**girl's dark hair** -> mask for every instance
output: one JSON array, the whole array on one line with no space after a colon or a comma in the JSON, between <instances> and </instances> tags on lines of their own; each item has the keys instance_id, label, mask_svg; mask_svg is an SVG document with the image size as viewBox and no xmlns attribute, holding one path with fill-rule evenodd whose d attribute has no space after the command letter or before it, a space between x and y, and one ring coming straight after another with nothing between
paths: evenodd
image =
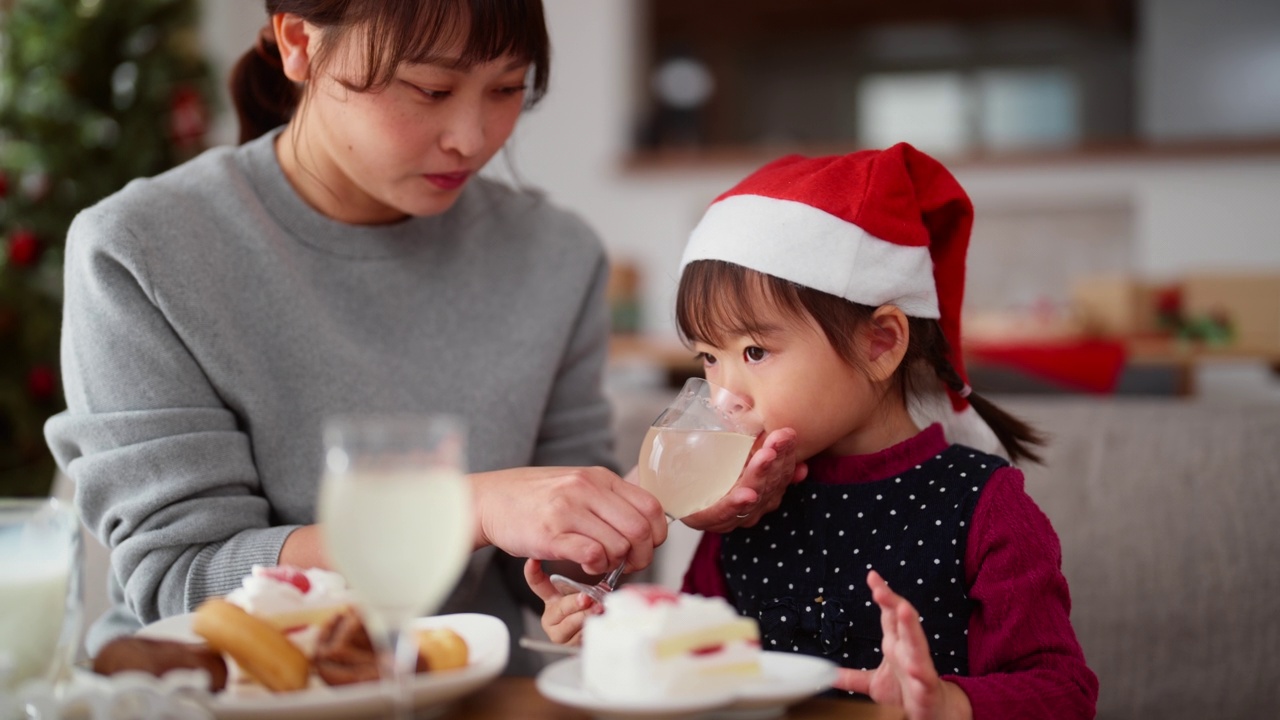
<instances>
[{"instance_id":1,"label":"girl's dark hair","mask_svg":"<svg viewBox=\"0 0 1280 720\"><path fill-rule=\"evenodd\" d=\"M509 55L533 64L533 77L525 107L533 107L545 93L549 82L550 47L541 0L265 0L267 14L291 13L322 29L332 41L355 27L364 31L368 64L365 77L343 82L352 91L365 92L385 88L402 62L425 62L460 27L467 30L459 63L463 68ZM288 121L299 104L300 89L284 75L280 55L270 28L265 28L255 47L242 56L232 71L230 89L240 122L240 143L249 141ZM322 65L325 57L315 57L315 65ZM330 49L337 43L329 42L324 46Z\"/></svg>"},{"instance_id":2,"label":"girl's dark hair","mask_svg":"<svg viewBox=\"0 0 1280 720\"><path fill-rule=\"evenodd\" d=\"M764 328L756 310L762 303L797 319L812 317L841 358L853 368L863 369L855 344L856 328L870 320L876 308L851 302L835 296L727 262L712 260L699 260L686 265L681 278L676 301L676 318L679 330L686 342L700 341L719 346L727 338L735 335L758 336ZM949 359L950 346L936 320L908 317L909 340L908 347L894 377L894 386L904 401L912 395L912 368L926 363L949 389L960 392L965 384ZM974 391L966 398L977 413L990 427L1013 461L1024 459L1042 462L1032 447L1045 445L1045 437L1025 422L1009 414Z\"/></svg>"}]
</instances>

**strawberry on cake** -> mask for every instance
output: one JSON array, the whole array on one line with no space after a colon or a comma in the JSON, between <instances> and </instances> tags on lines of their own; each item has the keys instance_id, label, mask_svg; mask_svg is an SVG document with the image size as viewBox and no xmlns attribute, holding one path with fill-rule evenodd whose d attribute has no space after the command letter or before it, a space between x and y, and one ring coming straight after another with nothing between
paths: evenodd
<instances>
[{"instance_id":1,"label":"strawberry on cake","mask_svg":"<svg viewBox=\"0 0 1280 720\"><path fill-rule=\"evenodd\" d=\"M583 633L582 663L584 688L603 698L624 701L644 701L659 697L677 697L732 689L761 675L759 633L756 621L739 615L724 599L681 594L654 585L634 584L619 589L606 596L603 614L587 617Z\"/></svg>"}]
</instances>

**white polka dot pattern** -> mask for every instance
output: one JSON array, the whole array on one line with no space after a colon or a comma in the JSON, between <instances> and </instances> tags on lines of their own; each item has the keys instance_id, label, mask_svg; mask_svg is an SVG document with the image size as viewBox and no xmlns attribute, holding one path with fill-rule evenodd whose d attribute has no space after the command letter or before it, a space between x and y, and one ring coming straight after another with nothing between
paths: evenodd
<instances>
[{"instance_id":1,"label":"white polka dot pattern","mask_svg":"<svg viewBox=\"0 0 1280 720\"><path fill-rule=\"evenodd\" d=\"M815 474L788 491L781 506L768 522L724 536L721 559L732 601L744 614L758 618L765 645L825 657L851 669L879 665L880 615L865 584L865 571L873 568L920 611L937 669L944 674L967 673L967 627L970 606L963 574L963 558L968 521L988 476L1006 463L1001 458L954 446L918 465L902 467L882 480L854 482ZM951 503L917 503L917 496L947 497Z\"/></svg>"}]
</instances>

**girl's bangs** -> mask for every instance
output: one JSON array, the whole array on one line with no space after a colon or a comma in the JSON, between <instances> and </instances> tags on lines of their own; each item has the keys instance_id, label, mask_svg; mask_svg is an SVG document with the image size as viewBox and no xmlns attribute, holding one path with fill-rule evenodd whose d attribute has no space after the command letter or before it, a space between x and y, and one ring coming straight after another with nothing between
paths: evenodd
<instances>
[{"instance_id":1,"label":"girl's bangs","mask_svg":"<svg viewBox=\"0 0 1280 720\"><path fill-rule=\"evenodd\" d=\"M799 318L805 316L805 309L794 284L728 262L713 260L699 260L687 265L682 274L676 300L676 320L679 331L686 344L701 342L718 347L723 346L728 339L736 336L759 337L764 327L760 310L767 308Z\"/></svg>"}]
</instances>

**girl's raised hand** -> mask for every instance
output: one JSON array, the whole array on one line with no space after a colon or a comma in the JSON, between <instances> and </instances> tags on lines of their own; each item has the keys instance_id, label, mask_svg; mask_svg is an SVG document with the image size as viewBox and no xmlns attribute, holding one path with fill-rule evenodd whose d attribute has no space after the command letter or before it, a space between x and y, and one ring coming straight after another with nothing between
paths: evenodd
<instances>
[{"instance_id":1,"label":"girl's raised hand","mask_svg":"<svg viewBox=\"0 0 1280 720\"><path fill-rule=\"evenodd\" d=\"M565 596L553 585L538 559L527 559L524 568L525 579L529 586L544 602L545 606L541 621L542 628L553 642L574 645L581 643L581 634L587 614L597 614L603 611L589 596L579 593Z\"/></svg>"},{"instance_id":2,"label":"girl's raised hand","mask_svg":"<svg viewBox=\"0 0 1280 720\"><path fill-rule=\"evenodd\" d=\"M708 508L683 518L684 524L696 530L725 533L737 528L753 526L764 516L778 507L788 486L803 479L807 474L807 466L796 458L796 432L789 428L781 428L770 433L756 452L751 457L734 487L724 497Z\"/></svg>"},{"instance_id":3,"label":"girl's raised hand","mask_svg":"<svg viewBox=\"0 0 1280 720\"><path fill-rule=\"evenodd\" d=\"M918 613L910 603L892 591L879 574L871 570L867 580L875 601L881 609L881 620L883 635L881 665L874 671L841 669L835 684L837 688L869 695L877 703L903 707L908 720L938 720L973 717L967 696L958 686L941 680L935 669Z\"/></svg>"}]
</instances>

